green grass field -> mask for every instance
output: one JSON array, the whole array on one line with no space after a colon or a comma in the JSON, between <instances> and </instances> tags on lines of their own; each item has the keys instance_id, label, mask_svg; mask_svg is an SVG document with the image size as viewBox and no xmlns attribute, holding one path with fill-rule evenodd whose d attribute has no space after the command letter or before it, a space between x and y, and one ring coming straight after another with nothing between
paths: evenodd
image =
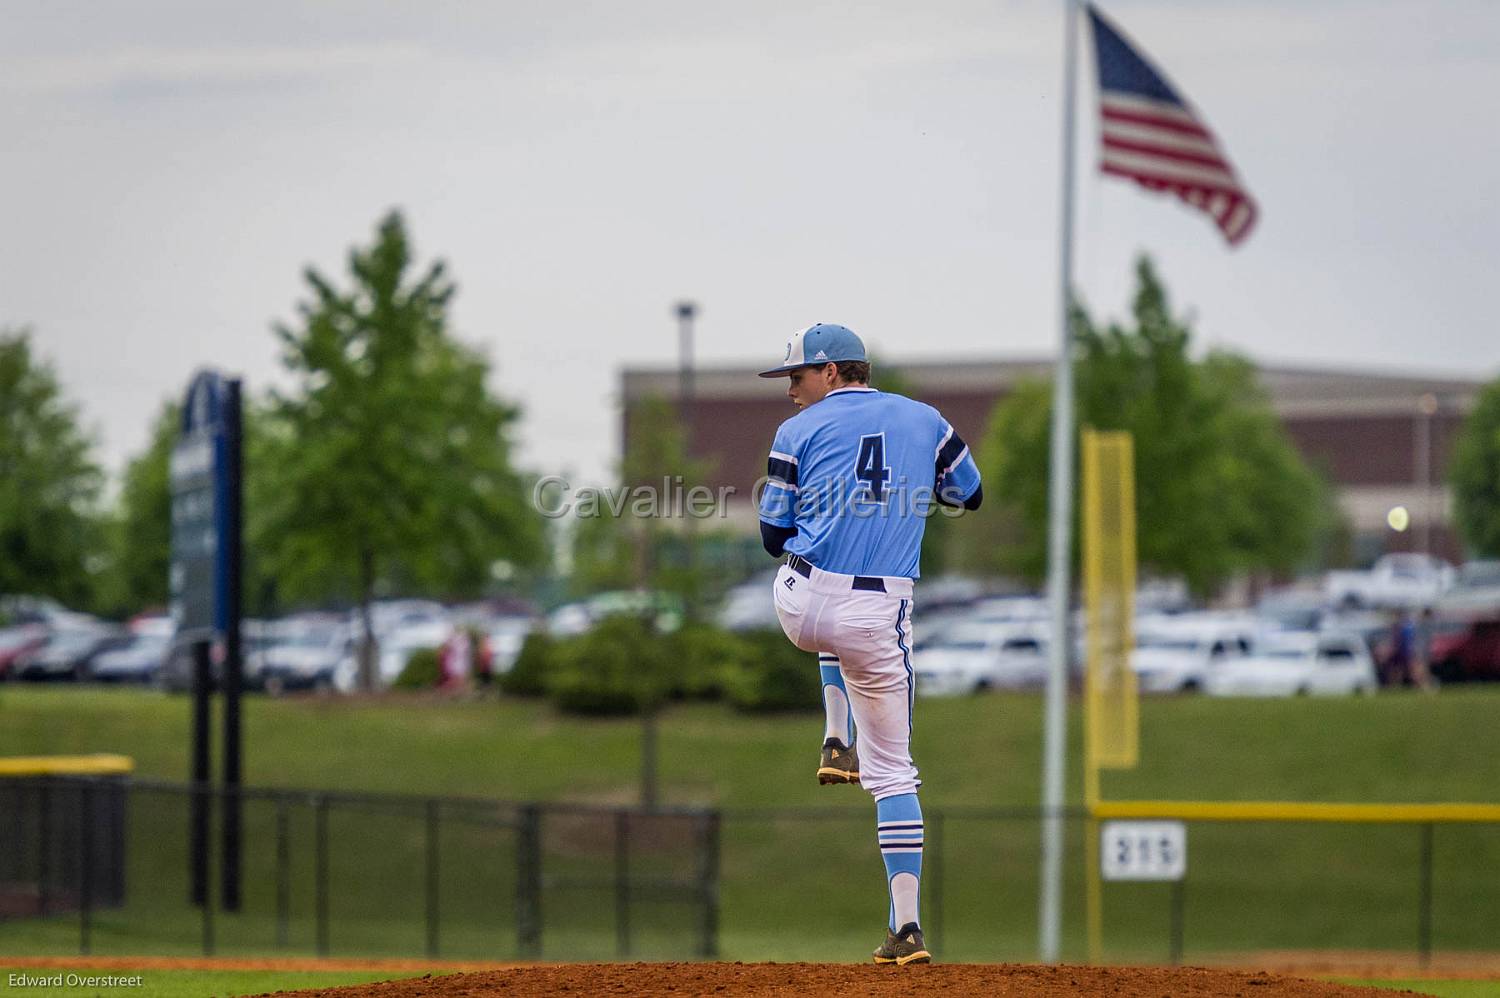
<instances>
[{"instance_id":1,"label":"green grass field","mask_svg":"<svg viewBox=\"0 0 1500 998\"><path fill-rule=\"evenodd\" d=\"M1409 991L1425 995L1432 995L1438 998L1494 998L1500 994L1500 982L1487 981L1437 980L1368 980L1352 978L1339 978L1340 983L1386 988L1395 991Z\"/></svg>"},{"instance_id":2,"label":"green grass field","mask_svg":"<svg viewBox=\"0 0 1500 998\"><path fill-rule=\"evenodd\" d=\"M812 776L822 726L817 714L748 718L715 705L689 704L668 710L661 727L661 773L667 802L723 807L721 953L729 959L858 959L876 940L885 906L868 796L849 788L818 788ZM1362 699L1255 701L1173 698L1144 701L1141 768L1105 779L1106 797L1374 801L1500 800L1500 757L1482 741L1500 716L1500 690L1449 689L1436 696L1391 694ZM629 804L637 795L639 725L632 721L580 721L531 702L404 697L372 700L246 699L245 773L248 785ZM1279 948L1411 949L1416 943L1419 839L1414 828L1193 824L1190 829L1186 955ZM940 860L930 851L924 916L945 959L1027 959L1035 950L1036 821L984 818L970 809L1034 805L1039 798L1041 700L1029 695L918 701L914 743L928 812L944 812ZM135 757L140 776L182 781L187 776L188 700L149 691L0 686L0 755L118 752ZM421 954L421 850L414 830L372 815L336 827L334 953ZM1500 903L1500 828L1439 828L1435 840L1433 939L1438 950L1490 950ZM444 926L443 957L509 958L514 955L505 864L463 863L465 855L501 855L507 844L475 833L445 846ZM131 908L98 916L92 942L95 953L195 952L197 919L181 902L181 872L171 850L134 849L131 856ZM1167 954L1168 891L1158 885L1111 885L1104 900L1107 958L1160 960ZM615 953L611 897L585 889L549 903L545 957L607 959ZM270 884L247 884L247 914L219 917L220 951L269 952L276 941L265 907ZM79 933L69 920L0 923L0 953L76 953ZM1069 827L1065 957L1083 958L1082 835L1077 822ZM682 955L685 928L665 910L637 926L634 956ZM310 896L298 882L289 952L311 953ZM180 849L183 823L170 814L131 832ZM1070 800L1079 799L1078 716L1070 716ZM247 828L264 827L268 814L247 814ZM303 877L309 861L303 849L292 860ZM368 851L346 862L352 839Z\"/></svg>"}]
</instances>

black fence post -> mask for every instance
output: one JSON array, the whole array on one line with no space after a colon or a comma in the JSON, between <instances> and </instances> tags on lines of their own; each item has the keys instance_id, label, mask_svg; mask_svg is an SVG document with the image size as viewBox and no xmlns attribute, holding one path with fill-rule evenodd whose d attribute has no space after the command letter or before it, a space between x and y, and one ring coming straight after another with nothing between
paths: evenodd
<instances>
[{"instance_id":1,"label":"black fence post","mask_svg":"<svg viewBox=\"0 0 1500 998\"><path fill-rule=\"evenodd\" d=\"M243 836L242 797L242 744L241 705L243 681L242 633L242 423L241 380L232 377L223 381L224 395L220 403L223 426L223 459L227 467L227 482L223 491L225 536L220 538L221 554L226 575L224 637L225 656L222 679L224 718L222 772L223 797L221 814L220 903L225 911L241 911L242 840Z\"/></svg>"},{"instance_id":2,"label":"black fence post","mask_svg":"<svg viewBox=\"0 0 1500 998\"><path fill-rule=\"evenodd\" d=\"M50 888L51 884L50 853L53 841L51 815L52 781L51 777L43 777L38 783L38 803L37 874L39 894L38 901L39 914L44 917L50 913Z\"/></svg>"},{"instance_id":3,"label":"black fence post","mask_svg":"<svg viewBox=\"0 0 1500 998\"><path fill-rule=\"evenodd\" d=\"M1171 889L1170 940L1170 964L1175 967L1181 964L1183 955L1185 926L1185 877L1173 881Z\"/></svg>"},{"instance_id":4,"label":"black fence post","mask_svg":"<svg viewBox=\"0 0 1500 998\"><path fill-rule=\"evenodd\" d=\"M209 867L211 792L210 782L212 778L210 741L211 723L210 706L212 683L209 642L196 640L192 645L193 678L192 723L192 774L193 790L190 797L190 829L189 870L191 903L198 905L206 904L210 893L207 881Z\"/></svg>"},{"instance_id":5,"label":"black fence post","mask_svg":"<svg viewBox=\"0 0 1500 998\"><path fill-rule=\"evenodd\" d=\"M429 799L426 803L426 900L427 956L436 958L439 953L439 884L440 862L439 846L440 820L438 799Z\"/></svg>"},{"instance_id":6,"label":"black fence post","mask_svg":"<svg viewBox=\"0 0 1500 998\"><path fill-rule=\"evenodd\" d=\"M123 905L126 901L126 815L128 783L124 777L116 777L106 783L110 817L109 848L111 879L110 899L112 904Z\"/></svg>"},{"instance_id":7,"label":"black fence post","mask_svg":"<svg viewBox=\"0 0 1500 998\"><path fill-rule=\"evenodd\" d=\"M923 879L928 885L928 906L930 910L930 918L924 920L928 926L927 933L938 941L942 941L944 868L943 857L943 842L944 820L941 810L933 809L926 813L926 841Z\"/></svg>"},{"instance_id":8,"label":"black fence post","mask_svg":"<svg viewBox=\"0 0 1500 998\"><path fill-rule=\"evenodd\" d=\"M517 949L520 956L534 958L539 957L542 951L541 846L541 817L539 807L533 803L521 807L518 812L516 898Z\"/></svg>"},{"instance_id":9,"label":"black fence post","mask_svg":"<svg viewBox=\"0 0 1500 998\"><path fill-rule=\"evenodd\" d=\"M4 859L6 866L6 879L12 882L18 882L22 879L20 875L23 843L21 821L23 814L23 807L18 791L19 782L13 779L8 780L0 779L0 815L10 815L6 835L0 838L0 859Z\"/></svg>"},{"instance_id":10,"label":"black fence post","mask_svg":"<svg viewBox=\"0 0 1500 998\"><path fill-rule=\"evenodd\" d=\"M284 795L277 795L276 802L276 878L277 920L276 938L278 948L286 948L289 944L290 898L290 860L288 803Z\"/></svg>"},{"instance_id":11,"label":"black fence post","mask_svg":"<svg viewBox=\"0 0 1500 998\"><path fill-rule=\"evenodd\" d=\"M719 896L720 848L720 815L716 810L704 816L701 826L699 885L703 910L701 919L702 933L700 944L700 956L707 959L717 958L718 952Z\"/></svg>"},{"instance_id":12,"label":"black fence post","mask_svg":"<svg viewBox=\"0 0 1500 998\"><path fill-rule=\"evenodd\" d=\"M1420 846L1421 850L1419 881L1419 914L1418 941L1420 965L1424 971L1428 968L1431 960L1432 942L1433 862L1433 849L1434 827L1432 823L1426 823L1421 826Z\"/></svg>"},{"instance_id":13,"label":"black fence post","mask_svg":"<svg viewBox=\"0 0 1500 998\"><path fill-rule=\"evenodd\" d=\"M617 944L617 956L623 958L628 956L631 948L629 867L629 814L625 809L615 811L614 829L615 859L614 877L615 881L615 904Z\"/></svg>"},{"instance_id":14,"label":"black fence post","mask_svg":"<svg viewBox=\"0 0 1500 998\"><path fill-rule=\"evenodd\" d=\"M93 796L91 792L91 781L85 777L78 782L78 881L80 942L80 955L89 955L91 940L91 917L93 877L93 865L92 861L93 837L91 833Z\"/></svg>"},{"instance_id":15,"label":"black fence post","mask_svg":"<svg viewBox=\"0 0 1500 998\"><path fill-rule=\"evenodd\" d=\"M207 833L211 824L214 800L206 785L200 784L192 792L193 800L201 802L201 814L203 825L201 880L202 895L199 903L201 914L202 954L211 957L215 951L215 932L213 907L214 891L211 879L212 865L208 844Z\"/></svg>"},{"instance_id":16,"label":"black fence post","mask_svg":"<svg viewBox=\"0 0 1500 998\"><path fill-rule=\"evenodd\" d=\"M316 951L319 956L327 956L329 952L329 902L328 801L326 796L319 795L315 799L315 881L316 903Z\"/></svg>"},{"instance_id":17,"label":"black fence post","mask_svg":"<svg viewBox=\"0 0 1500 998\"><path fill-rule=\"evenodd\" d=\"M25 806L29 788L23 780L16 779L0 784L0 789L10 800L10 807L6 813L11 814L11 847L8 851L12 857L9 879L13 882L23 881L23 858L25 851L25 825L24 820L28 810Z\"/></svg>"}]
</instances>

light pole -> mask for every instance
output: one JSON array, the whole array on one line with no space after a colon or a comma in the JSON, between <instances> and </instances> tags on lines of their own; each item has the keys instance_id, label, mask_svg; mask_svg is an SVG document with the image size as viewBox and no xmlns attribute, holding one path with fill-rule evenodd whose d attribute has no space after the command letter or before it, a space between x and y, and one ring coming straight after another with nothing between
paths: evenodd
<instances>
[{"instance_id":1,"label":"light pole","mask_svg":"<svg viewBox=\"0 0 1500 998\"><path fill-rule=\"evenodd\" d=\"M688 620L697 619L699 590L696 524L689 508L687 492L695 483L686 480L693 465L693 454L695 393L693 363L694 320L698 312L697 304L684 298L675 305L675 314L678 320L679 344L679 389L678 411L683 437L683 480L680 484L687 568L687 586L684 610Z\"/></svg>"},{"instance_id":2,"label":"light pole","mask_svg":"<svg viewBox=\"0 0 1500 998\"><path fill-rule=\"evenodd\" d=\"M1048 502L1048 574L1047 589L1052 630L1044 706L1040 887L1038 896L1039 960L1045 963L1058 963L1061 944L1063 868L1065 824L1063 811L1066 780L1066 701L1070 643L1067 637L1069 624L1072 487L1072 467L1075 431L1073 405L1071 295L1077 41L1080 6L1078 0L1064 0L1065 32L1061 200L1058 303L1059 339L1053 384Z\"/></svg>"},{"instance_id":3,"label":"light pole","mask_svg":"<svg viewBox=\"0 0 1500 998\"><path fill-rule=\"evenodd\" d=\"M692 404L694 392L693 379L693 325L698 309L697 303L687 300L677 302L674 310L679 324L679 405L684 416Z\"/></svg>"},{"instance_id":4,"label":"light pole","mask_svg":"<svg viewBox=\"0 0 1500 998\"><path fill-rule=\"evenodd\" d=\"M1418 416L1415 449L1416 476L1420 489L1421 504L1420 509L1419 550L1424 555L1431 555L1431 529L1433 514L1431 471L1432 419L1440 407L1437 397L1429 391L1418 398Z\"/></svg>"}]
</instances>

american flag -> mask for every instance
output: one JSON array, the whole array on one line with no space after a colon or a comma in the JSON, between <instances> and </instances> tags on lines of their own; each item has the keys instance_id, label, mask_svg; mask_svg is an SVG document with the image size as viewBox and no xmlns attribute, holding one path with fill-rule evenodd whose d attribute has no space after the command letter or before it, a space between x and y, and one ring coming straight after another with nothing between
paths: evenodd
<instances>
[{"instance_id":1,"label":"american flag","mask_svg":"<svg viewBox=\"0 0 1500 998\"><path fill-rule=\"evenodd\" d=\"M1171 192L1212 217L1230 244L1235 246L1249 233L1257 218L1257 205L1240 181L1219 144L1200 116L1093 5L1087 6L1096 47L1100 93L1101 172L1132 179L1149 190Z\"/></svg>"}]
</instances>

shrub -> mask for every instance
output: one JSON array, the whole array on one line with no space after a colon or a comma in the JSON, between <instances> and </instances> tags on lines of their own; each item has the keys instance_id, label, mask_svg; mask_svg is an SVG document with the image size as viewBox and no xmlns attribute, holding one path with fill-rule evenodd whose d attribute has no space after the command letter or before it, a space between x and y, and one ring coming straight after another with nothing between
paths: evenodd
<instances>
[{"instance_id":1,"label":"shrub","mask_svg":"<svg viewBox=\"0 0 1500 998\"><path fill-rule=\"evenodd\" d=\"M551 636L536 630L527 636L511 669L498 676L498 685L503 692L512 696L537 697L547 694L547 680L555 664L557 643Z\"/></svg>"},{"instance_id":2,"label":"shrub","mask_svg":"<svg viewBox=\"0 0 1500 998\"><path fill-rule=\"evenodd\" d=\"M673 697L691 699L714 700L722 698L727 675L740 667L747 654L745 644L736 634L708 624L694 623L682 627L667 638L670 653L674 656L677 681L670 692Z\"/></svg>"},{"instance_id":3,"label":"shrub","mask_svg":"<svg viewBox=\"0 0 1500 998\"><path fill-rule=\"evenodd\" d=\"M442 678L438 648L421 648L411 652L402 670L393 683L393 688L402 689L417 689L432 688L440 685Z\"/></svg>"},{"instance_id":4,"label":"shrub","mask_svg":"<svg viewBox=\"0 0 1500 998\"><path fill-rule=\"evenodd\" d=\"M557 706L564 711L597 715L633 714L660 703L671 692L680 673L672 645L641 618L619 615L604 619L589 632L558 644L555 664L547 684Z\"/></svg>"},{"instance_id":5,"label":"shrub","mask_svg":"<svg viewBox=\"0 0 1500 998\"><path fill-rule=\"evenodd\" d=\"M780 631L741 632L737 637L743 651L738 662L725 672L725 690L728 700L737 710L751 712L821 709L822 702L820 673L815 655L796 649Z\"/></svg>"}]
</instances>

